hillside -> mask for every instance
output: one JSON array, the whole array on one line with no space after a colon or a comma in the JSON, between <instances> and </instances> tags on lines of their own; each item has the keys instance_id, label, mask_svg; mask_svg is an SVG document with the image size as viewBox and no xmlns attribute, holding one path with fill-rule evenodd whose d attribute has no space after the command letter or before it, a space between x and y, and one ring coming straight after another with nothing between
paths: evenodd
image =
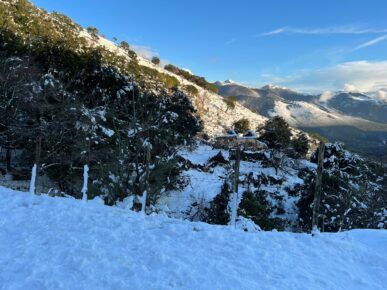
<instances>
[{"instance_id":1,"label":"hillside","mask_svg":"<svg viewBox=\"0 0 387 290\"><path fill-rule=\"evenodd\" d=\"M189 95L193 98L193 102L197 109L204 126L204 132L208 134L211 137L224 133L227 129L232 128L233 123L238 120L244 118L249 120L252 128L255 128L263 123L266 118L257 113L252 111L244 106L239 104L232 110L228 110L223 98L218 94L212 91L204 89L196 84L191 82L183 77L163 68L161 65L154 64L149 60L138 55L137 59L140 66L146 67L159 72L173 77L177 79L183 92L187 86L194 86L198 92L196 95ZM93 41L91 36L86 31L82 31L81 35L87 38L91 46L101 46L114 53L127 57L124 50L111 41L103 37L99 37L97 42Z\"/></svg>"},{"instance_id":2,"label":"hillside","mask_svg":"<svg viewBox=\"0 0 387 290\"><path fill-rule=\"evenodd\" d=\"M238 192L236 196L238 209L237 226L247 231L255 231L257 225L264 230L283 230L295 232L310 232L311 212L316 167L316 155L312 156L310 161L305 158L294 157L290 154L281 156L280 164L275 165L276 151L270 149L257 151L244 150L241 155ZM339 144L326 144L324 163L324 178L323 195L321 203L321 212L324 217L320 226L327 231L349 230L355 228L387 228L387 198L385 189L387 176L382 168L376 169L373 164L346 150ZM219 224L228 224L231 217L232 200L235 195L231 189L235 160L234 151L225 149L220 149L199 142L189 148L183 148L177 153L180 157L178 182L179 186L162 194L156 204L157 211L162 212L174 217Z\"/></svg>"},{"instance_id":3,"label":"hillside","mask_svg":"<svg viewBox=\"0 0 387 290\"><path fill-rule=\"evenodd\" d=\"M320 95L309 95L296 92L287 88L269 85L257 89L244 87L240 84L223 82L216 82L221 96L235 96L239 103L267 117L278 115L282 117L292 126L311 133L317 132L331 140L344 142L350 149L374 158L378 159L386 153L387 127L385 116L387 116L387 103L382 99L374 96L380 92L366 94L345 92L326 92Z\"/></svg>"},{"instance_id":4,"label":"hillside","mask_svg":"<svg viewBox=\"0 0 387 290\"><path fill-rule=\"evenodd\" d=\"M0 249L2 253L0 257L0 283L3 289L132 289L266 289L384 289L387 266L386 256L387 231L356 230L343 233L312 235L274 232L247 233L226 227L176 220L157 215L147 216L126 210L104 206L96 200L85 203L69 198L54 198L13 191L0 187Z\"/></svg>"},{"instance_id":5,"label":"hillside","mask_svg":"<svg viewBox=\"0 0 387 290\"><path fill-rule=\"evenodd\" d=\"M36 7L26 0L1 0L0 5L0 15L3 20L2 28L11 40L20 42L16 47L27 45L36 46L33 53L40 53L51 50L53 46L57 50L65 49L77 54L87 53L91 48L98 51L101 55L105 64L114 65L123 73L128 75L133 73L136 77L136 81L141 83L144 89L154 90L178 88L186 93L191 99L203 123L205 133L211 136L222 133L231 126L233 122L242 118L248 118L254 128L263 122L265 118L252 112L239 104L233 111L227 111L227 107L220 96L191 82L136 54L124 41L120 44L116 44L99 35L97 28L83 28L66 16L58 12L49 13ZM196 88L195 94L188 91L190 87ZM43 38L45 43L40 43ZM5 43L9 41L4 39Z\"/></svg>"},{"instance_id":6,"label":"hillside","mask_svg":"<svg viewBox=\"0 0 387 290\"><path fill-rule=\"evenodd\" d=\"M12 1L0 1L1 28L0 33L0 114L3 119L0 125L0 144L1 182L20 181L25 183L31 176L31 164L35 164L36 176L45 189L81 197L78 187L82 185L82 171L90 167L88 197L103 196L107 204L114 204L129 195L140 196L150 189L155 196L169 187L177 162L176 151L194 142L194 137L199 135L206 138L222 133L231 126L233 122L242 118L249 119L252 127L259 125L266 119L238 104L231 112L222 98L211 91L212 86L203 78L197 76L177 75L136 55L125 41L117 45L100 36L97 29L90 27L84 29L63 14L56 12L49 13L24 0ZM152 172L148 172L148 167L152 167ZM152 179L148 184L144 179Z\"/></svg>"}]
</instances>

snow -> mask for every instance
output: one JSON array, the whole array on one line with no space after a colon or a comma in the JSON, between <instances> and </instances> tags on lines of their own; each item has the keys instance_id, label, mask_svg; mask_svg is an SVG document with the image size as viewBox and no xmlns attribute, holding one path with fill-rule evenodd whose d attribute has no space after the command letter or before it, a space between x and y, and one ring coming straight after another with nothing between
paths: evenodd
<instances>
[{"instance_id":1,"label":"snow","mask_svg":"<svg viewBox=\"0 0 387 290\"><path fill-rule=\"evenodd\" d=\"M217 166L210 171L206 172L200 169L193 169L191 168L181 173L180 179L185 180L187 184L183 189L170 191L161 197L158 202L157 208L171 216L178 217L187 217L187 212L190 217L195 213L189 212L191 209L191 205L195 203L208 205L221 190L221 187L224 182L227 171L225 168ZM229 152L224 150L214 149L211 146L199 143L191 147L182 147L177 154L185 159L195 166L204 166L208 163L209 159L215 156L220 152L226 160L229 158Z\"/></svg>"},{"instance_id":2,"label":"snow","mask_svg":"<svg viewBox=\"0 0 387 290\"><path fill-rule=\"evenodd\" d=\"M204 172L192 169L186 171L182 174L181 178L188 181L187 186L181 190L174 190L167 193L167 195L161 197L158 203L157 207L161 210L169 215L176 217L181 217L186 218L187 211L189 211L192 204L196 203L199 204L207 204L214 199L216 195L220 193L222 184L224 183L224 177L226 173L226 170L220 167L216 167L213 172ZM195 213L190 213L191 217Z\"/></svg>"},{"instance_id":3,"label":"snow","mask_svg":"<svg viewBox=\"0 0 387 290\"><path fill-rule=\"evenodd\" d=\"M350 126L355 126L361 129L367 130L371 127L376 127L380 130L385 131L387 126L360 118L348 116L334 110L335 109L322 107L315 104L299 101L295 101L290 104L280 101L275 101L275 105L273 110L268 114L272 117L278 115L284 118L289 125L296 127L313 127L345 125Z\"/></svg>"},{"instance_id":4,"label":"snow","mask_svg":"<svg viewBox=\"0 0 387 290\"><path fill-rule=\"evenodd\" d=\"M230 173L232 161L225 164L219 164L215 166L210 166L209 159L221 152L226 161L229 160L229 151L214 148L198 141L192 148L184 147L179 150L178 155L189 161L194 167L183 171L180 175L180 179L186 181L185 185L182 189L164 192L158 201L157 208L172 217L179 218L191 218L196 213L196 209L191 206L194 204L208 205L221 191L221 187L226 180L231 181ZM237 195L233 194L230 200L230 208L233 209L235 202L234 197L236 197L236 204L239 204L246 190L257 190L253 183L244 182L252 172L252 177L257 180L259 176L266 176L278 180L280 184L263 184L259 185L260 190L268 192L267 200L270 205L283 207L286 213L279 216L290 221L296 221L298 217L298 212L297 203L300 197L289 195L288 190L304 183L302 179L298 177L299 169L304 168L316 169L316 164L303 160L298 162L297 166L293 164L289 167L279 168L277 174L274 167L264 167L261 161L250 162L241 160L240 164L240 181ZM241 217L236 215L236 212L231 212L231 223L234 224L233 220L236 219L237 224ZM263 153L268 154L268 150Z\"/></svg>"},{"instance_id":5,"label":"snow","mask_svg":"<svg viewBox=\"0 0 387 290\"><path fill-rule=\"evenodd\" d=\"M238 192L233 192L231 200L231 204L230 208L231 208L230 221L229 225L235 228L236 224L237 214L237 210L239 202L238 201Z\"/></svg>"},{"instance_id":6,"label":"snow","mask_svg":"<svg viewBox=\"0 0 387 290\"><path fill-rule=\"evenodd\" d=\"M146 204L147 196L147 191L145 190L142 195L141 198L141 212L144 213L145 213Z\"/></svg>"},{"instance_id":7,"label":"snow","mask_svg":"<svg viewBox=\"0 0 387 290\"><path fill-rule=\"evenodd\" d=\"M37 171L37 166L38 165L34 164L31 171L31 177L29 190L30 194L34 194L35 192L36 175Z\"/></svg>"},{"instance_id":8,"label":"snow","mask_svg":"<svg viewBox=\"0 0 387 290\"><path fill-rule=\"evenodd\" d=\"M179 153L180 156L190 161L192 164L197 165L204 165L210 158L216 156L220 151L227 160L229 154L228 151L224 150L215 150L209 145L200 144L200 145L190 150L190 148L182 148Z\"/></svg>"},{"instance_id":9,"label":"snow","mask_svg":"<svg viewBox=\"0 0 387 290\"><path fill-rule=\"evenodd\" d=\"M82 194L82 199L83 201L87 201L87 197L88 183L88 174L89 168L87 164L84 165L83 180L83 184L81 192Z\"/></svg>"},{"instance_id":10,"label":"snow","mask_svg":"<svg viewBox=\"0 0 387 290\"><path fill-rule=\"evenodd\" d=\"M287 289L384 289L387 276L387 230L356 230L333 234L321 233L313 237L311 235L281 232L264 232L248 233L225 226L216 226L173 219L160 215L147 216L116 207L108 207L92 200L86 204L74 199L33 195L0 187L0 289Z\"/></svg>"},{"instance_id":11,"label":"snow","mask_svg":"<svg viewBox=\"0 0 387 290\"><path fill-rule=\"evenodd\" d=\"M113 130L106 128L102 126L99 126L103 132L107 137L111 137L113 136L115 132Z\"/></svg>"}]
</instances>

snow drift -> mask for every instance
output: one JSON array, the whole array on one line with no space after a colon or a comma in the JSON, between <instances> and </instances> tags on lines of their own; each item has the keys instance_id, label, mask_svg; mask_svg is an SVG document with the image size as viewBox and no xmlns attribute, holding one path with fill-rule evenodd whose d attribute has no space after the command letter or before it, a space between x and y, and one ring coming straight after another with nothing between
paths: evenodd
<instances>
[{"instance_id":1,"label":"snow drift","mask_svg":"<svg viewBox=\"0 0 387 290\"><path fill-rule=\"evenodd\" d=\"M280 232L247 233L227 227L177 220L158 215L147 216L117 208L105 206L94 200L86 204L72 198L54 198L46 196L37 196L0 187L0 289L374 289L384 289L387 276L387 230L356 230L334 234L321 234L317 236Z\"/></svg>"}]
</instances>

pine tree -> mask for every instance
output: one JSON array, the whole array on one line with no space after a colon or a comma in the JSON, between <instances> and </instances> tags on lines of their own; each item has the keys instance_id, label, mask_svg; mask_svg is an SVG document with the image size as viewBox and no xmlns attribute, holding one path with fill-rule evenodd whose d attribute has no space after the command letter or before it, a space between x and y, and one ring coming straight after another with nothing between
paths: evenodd
<instances>
[{"instance_id":1,"label":"pine tree","mask_svg":"<svg viewBox=\"0 0 387 290\"><path fill-rule=\"evenodd\" d=\"M291 132L289 126L283 118L279 116L276 116L271 119L267 120L262 128L259 128L260 133L261 131L260 139L267 144L269 148L279 149L283 149L287 148L290 143Z\"/></svg>"},{"instance_id":2,"label":"pine tree","mask_svg":"<svg viewBox=\"0 0 387 290\"><path fill-rule=\"evenodd\" d=\"M230 219L230 215L228 206L229 204L230 199L231 189L228 183L224 182L221 189L221 192L211 201L209 209L207 211L207 222L211 224L215 224L226 225L229 223Z\"/></svg>"}]
</instances>

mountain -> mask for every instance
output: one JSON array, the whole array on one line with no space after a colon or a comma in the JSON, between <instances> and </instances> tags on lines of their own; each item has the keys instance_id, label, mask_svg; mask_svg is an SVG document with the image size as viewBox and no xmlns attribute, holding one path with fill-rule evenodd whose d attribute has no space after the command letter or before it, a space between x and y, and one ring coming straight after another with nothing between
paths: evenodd
<instances>
[{"instance_id":1,"label":"mountain","mask_svg":"<svg viewBox=\"0 0 387 290\"><path fill-rule=\"evenodd\" d=\"M287 88L271 85L267 85L261 88L250 88L240 84L221 82L216 82L219 93L223 96L235 96L239 103L267 118L276 115L282 116L290 125L308 132L318 132L333 141L343 141L350 148L364 154L378 158L387 152L385 143L387 139L387 102L375 97L376 92L367 94L346 92L328 92L318 95L303 94Z\"/></svg>"},{"instance_id":2,"label":"mountain","mask_svg":"<svg viewBox=\"0 0 387 290\"><path fill-rule=\"evenodd\" d=\"M340 112L351 116L358 117L371 121L383 123L387 123L387 102L380 101L374 97L379 92L364 94L365 93L342 92L337 93L328 100L326 104L327 107L333 108Z\"/></svg>"}]
</instances>

